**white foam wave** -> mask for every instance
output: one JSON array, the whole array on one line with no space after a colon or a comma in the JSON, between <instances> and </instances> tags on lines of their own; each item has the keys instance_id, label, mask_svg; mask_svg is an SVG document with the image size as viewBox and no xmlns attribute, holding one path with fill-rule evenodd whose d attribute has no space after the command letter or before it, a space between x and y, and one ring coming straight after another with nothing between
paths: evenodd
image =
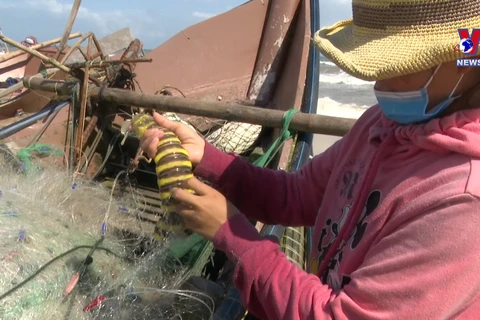
<instances>
[{"instance_id":1,"label":"white foam wave","mask_svg":"<svg viewBox=\"0 0 480 320\"><path fill-rule=\"evenodd\" d=\"M325 74L321 73L319 77L320 81L320 82L332 84L342 84L358 86L373 86L374 82L370 81L366 81L353 77L342 71L338 72L340 73L330 74Z\"/></svg>"},{"instance_id":2,"label":"white foam wave","mask_svg":"<svg viewBox=\"0 0 480 320\"><path fill-rule=\"evenodd\" d=\"M318 99L317 114L329 116L347 118L357 119L371 106L362 105L364 106L359 106L353 103L351 104L343 104L334 100L333 100L328 97L323 97Z\"/></svg>"},{"instance_id":3,"label":"white foam wave","mask_svg":"<svg viewBox=\"0 0 480 320\"><path fill-rule=\"evenodd\" d=\"M331 66L336 66L333 62L327 61L320 61L320 64Z\"/></svg>"}]
</instances>

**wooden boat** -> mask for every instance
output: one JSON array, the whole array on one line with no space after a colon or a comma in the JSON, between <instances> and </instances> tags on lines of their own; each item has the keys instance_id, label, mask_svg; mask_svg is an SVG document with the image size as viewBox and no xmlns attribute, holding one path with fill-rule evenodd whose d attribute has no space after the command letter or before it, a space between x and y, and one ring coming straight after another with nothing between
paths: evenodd
<instances>
[{"instance_id":1,"label":"wooden boat","mask_svg":"<svg viewBox=\"0 0 480 320\"><path fill-rule=\"evenodd\" d=\"M252 0L227 12L187 28L147 54L144 58L152 58L152 63L136 64L125 64L123 69L135 74L136 85L129 84L128 89L150 94L184 96L202 101L211 100L236 103L285 111L292 109L306 113L316 113L318 89L319 65L319 54L312 45L313 32L319 29L319 5L317 0ZM77 171L108 186L119 172L128 168L138 146L138 138L128 138L123 146L119 146L118 136L122 123L132 111L140 110L126 106L114 106L100 102L86 109L83 135L85 143L81 151L89 159L88 164L78 159ZM227 298L218 300L217 315L225 319L241 319L246 314L243 306L230 297L238 295L231 283L231 263L207 241L201 241L178 257L190 270L190 275L209 280L203 283L226 289ZM13 150L27 146L38 132L43 132L39 142L52 144L63 148L67 134L72 141L71 116L72 104L68 101L60 103L56 101L52 107L46 108L39 113L0 129L0 137ZM312 155L312 134L297 131L292 138L286 141L270 163L269 167L287 171L299 169ZM280 226L267 226L257 223L257 228L264 234L276 235L289 259L304 269L307 261L308 231L304 228L284 228ZM136 182L137 191L141 192L149 202L147 212L141 216L146 222L151 221L151 232L160 210L154 166L143 163L131 176ZM232 124L206 118L178 114L173 115L188 123L220 148L229 151L238 151L237 146L230 147L225 144L225 139L211 138L213 133ZM254 128L246 147L240 153L251 162L266 150L279 135L279 129ZM137 39L125 56L138 55L140 44ZM78 109L74 109L75 120L83 118ZM71 144L66 154L76 153ZM237 132L233 126L228 133ZM213 251L214 255L213 264L210 258ZM112 111L118 115L111 117ZM79 108L75 102L73 108Z\"/></svg>"},{"instance_id":2,"label":"wooden boat","mask_svg":"<svg viewBox=\"0 0 480 320\"><path fill-rule=\"evenodd\" d=\"M25 112L29 113L38 111L48 103L55 94L49 93L38 94L34 92L30 92L24 88L20 88L14 91L8 90L27 76L32 76L46 70L40 58L19 50L18 51L6 52L0 56L0 119L4 119L9 118L20 112ZM41 43L37 43L33 37L27 37L21 44L32 48L36 50L41 54L49 58L56 58L57 49L53 44L60 42L61 38L54 39ZM56 59L62 59L66 52L64 49ZM79 32L68 37L71 39L81 36ZM53 79L60 79L57 74ZM31 42L32 38L36 42ZM9 93L6 95L1 93Z\"/></svg>"},{"instance_id":3,"label":"wooden boat","mask_svg":"<svg viewBox=\"0 0 480 320\"><path fill-rule=\"evenodd\" d=\"M11 119L14 115L35 113L48 105L56 93L48 92L39 92L28 90L24 87L9 93L8 95L2 97L2 91L9 89L11 87L6 82L8 78L18 81L28 76L33 76L46 71L45 63L39 58L29 53L20 50L0 55L0 119L10 119L9 121L14 121L19 119ZM84 59L77 49L71 52L72 47L66 47L57 57L57 49L53 44L60 42L63 38L57 38L41 43L32 45L31 48L37 48L36 51L48 58L56 58L57 61L61 61L65 58L65 63L73 63ZM124 48L134 39L129 28L123 28L102 38L98 41L102 51L107 54ZM66 76L64 72L58 72L49 76L48 79L60 80L64 80ZM82 33L74 33L69 36L69 40L81 37ZM86 52L86 47L82 49Z\"/></svg>"},{"instance_id":4,"label":"wooden boat","mask_svg":"<svg viewBox=\"0 0 480 320\"><path fill-rule=\"evenodd\" d=\"M0 99L0 119L7 119L25 113L32 113L41 109L47 105L56 94L48 92L41 93L34 92L21 88ZM19 81L26 76L32 76L46 70L41 60L27 53L23 54L6 61L0 63L0 83L5 82L10 78ZM54 57L57 51L55 47L47 47L37 50L42 54L50 58ZM62 80L63 76L59 74L52 76L52 79ZM60 56L61 59L65 53L65 51ZM5 86L4 90L10 88ZM0 88L0 93L3 91Z\"/></svg>"}]
</instances>

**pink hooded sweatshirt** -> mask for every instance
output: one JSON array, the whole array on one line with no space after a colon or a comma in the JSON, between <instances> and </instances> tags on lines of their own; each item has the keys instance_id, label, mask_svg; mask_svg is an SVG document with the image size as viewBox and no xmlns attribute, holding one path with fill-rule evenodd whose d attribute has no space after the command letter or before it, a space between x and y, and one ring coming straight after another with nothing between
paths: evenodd
<instances>
[{"instance_id":1,"label":"pink hooded sweatshirt","mask_svg":"<svg viewBox=\"0 0 480 320\"><path fill-rule=\"evenodd\" d=\"M215 183L220 191L245 214L233 217L221 227L214 240L215 246L226 253L230 259L238 262L234 274L234 281L248 310L263 320L296 319L422 319L480 319L480 110L467 110L420 125L400 126L386 119L377 105L365 112L346 136L297 171L290 173L256 167L231 154L222 153L210 145L206 145L204 158L195 170L196 174ZM314 226L313 250L307 273L288 261L275 241L261 237L246 217L267 223L291 226Z\"/></svg>"}]
</instances>

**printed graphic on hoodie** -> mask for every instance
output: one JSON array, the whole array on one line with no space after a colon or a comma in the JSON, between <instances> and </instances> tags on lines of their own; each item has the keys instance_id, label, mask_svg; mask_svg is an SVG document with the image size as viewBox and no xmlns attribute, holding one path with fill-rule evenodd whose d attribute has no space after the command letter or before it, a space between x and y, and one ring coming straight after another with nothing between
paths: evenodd
<instances>
[{"instance_id":1,"label":"printed graphic on hoodie","mask_svg":"<svg viewBox=\"0 0 480 320\"><path fill-rule=\"evenodd\" d=\"M359 244L368 226L366 219L376 208L380 202L381 194L380 190L372 190L367 199L359 220L356 223L354 231L348 240L341 243L336 253L330 261L327 267L322 274L321 278L322 282L328 284L332 289L337 290L341 289L345 285L349 283L350 279L349 275L344 274L340 275L339 270L345 249L353 251ZM321 237L318 244L320 258L318 261L319 265L333 242L334 242L350 212L351 204L344 207L342 217L334 232L332 227L329 233L332 237L327 246L323 246L324 243ZM336 223L330 224L333 228ZM323 228L322 231L322 236L324 233Z\"/></svg>"},{"instance_id":2,"label":"printed graphic on hoodie","mask_svg":"<svg viewBox=\"0 0 480 320\"><path fill-rule=\"evenodd\" d=\"M358 183L360 177L364 172L365 166L354 160L347 162L336 181L335 187L339 192L339 201L348 203L343 206L341 214L338 220L327 219L321 231L317 245L318 255L316 259L311 264L311 272L317 274L318 272L318 267L322 262L331 248L348 218L353 204L354 198L358 193L360 186ZM354 230L347 241L343 241L336 250L336 253L330 261L320 277L323 283L328 284L333 290L339 290L350 281L349 275L341 274L340 276L339 269L344 253L346 245L349 244L347 250L353 251L359 244L368 226L366 219L376 208L380 202L381 194L380 190L372 190L368 196L361 215L355 226ZM351 170L354 166L356 170Z\"/></svg>"}]
</instances>

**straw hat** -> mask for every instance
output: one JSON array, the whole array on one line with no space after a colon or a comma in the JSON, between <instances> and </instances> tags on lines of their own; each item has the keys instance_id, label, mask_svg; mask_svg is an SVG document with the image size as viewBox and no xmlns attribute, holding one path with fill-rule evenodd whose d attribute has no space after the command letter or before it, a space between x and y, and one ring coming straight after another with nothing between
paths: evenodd
<instances>
[{"instance_id":1,"label":"straw hat","mask_svg":"<svg viewBox=\"0 0 480 320\"><path fill-rule=\"evenodd\" d=\"M324 56L336 63L338 67L353 76L365 80L374 81L417 72L431 68L441 63L467 57L463 53L454 51L454 47L460 43L458 28L468 28L470 33L472 29L480 26L480 0L352 0L353 19L346 20L329 27L322 28L315 33L314 41Z\"/></svg>"}]
</instances>

